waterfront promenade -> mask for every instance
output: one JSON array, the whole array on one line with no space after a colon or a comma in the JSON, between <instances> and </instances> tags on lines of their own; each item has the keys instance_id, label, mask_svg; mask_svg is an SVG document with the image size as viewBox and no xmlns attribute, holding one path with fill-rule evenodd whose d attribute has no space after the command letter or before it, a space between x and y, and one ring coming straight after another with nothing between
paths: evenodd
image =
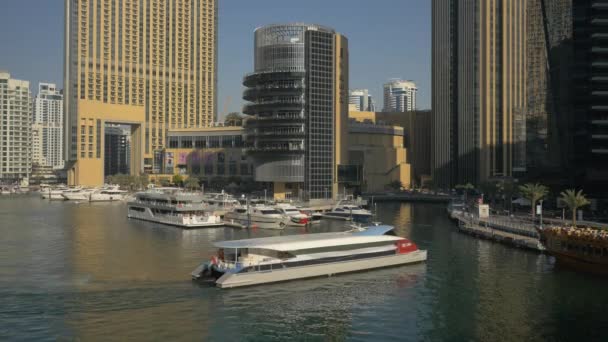
<instances>
[{"instance_id":1,"label":"waterfront promenade","mask_svg":"<svg viewBox=\"0 0 608 342\"><path fill-rule=\"evenodd\" d=\"M529 221L514 217L504 216L491 217L482 219L470 213L459 212L450 214L451 218L457 220L459 231L467 234L513 246L532 250L542 252L546 250L539 239L539 235L534 224Z\"/></svg>"}]
</instances>

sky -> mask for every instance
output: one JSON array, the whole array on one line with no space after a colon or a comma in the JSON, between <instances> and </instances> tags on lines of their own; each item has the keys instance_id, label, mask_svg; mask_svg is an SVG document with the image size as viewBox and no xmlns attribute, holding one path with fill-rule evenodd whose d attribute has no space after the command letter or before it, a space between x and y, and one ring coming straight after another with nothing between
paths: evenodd
<instances>
[{"instance_id":1,"label":"sky","mask_svg":"<svg viewBox=\"0 0 608 342\"><path fill-rule=\"evenodd\" d=\"M253 31L257 27L273 23L300 22L313 23L331 27L348 38L350 57L350 88L368 88L374 97L378 111L382 106L382 86L389 78L401 78L415 81L418 87L418 109L430 108L431 48L431 1L427 0L219 0L218 102L218 110L220 117L225 113L242 110L242 76L253 70ZM0 69L9 71L13 78L29 80L32 91L36 94L38 82L50 82L63 86L63 44L64 0L1 0L0 7Z\"/></svg>"}]
</instances>

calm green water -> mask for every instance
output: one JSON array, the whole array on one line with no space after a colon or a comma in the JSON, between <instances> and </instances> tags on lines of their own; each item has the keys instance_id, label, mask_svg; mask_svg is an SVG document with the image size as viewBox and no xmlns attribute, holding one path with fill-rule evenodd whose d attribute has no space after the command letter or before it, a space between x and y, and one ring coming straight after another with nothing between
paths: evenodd
<instances>
[{"instance_id":1,"label":"calm green water","mask_svg":"<svg viewBox=\"0 0 608 342\"><path fill-rule=\"evenodd\" d=\"M429 252L428 263L356 274L239 289L223 290L195 284L190 281L190 271L213 252L211 243L218 240L265 236L279 233L270 231L247 231L228 228L187 231L146 222L127 220L124 203L79 204L67 202L50 202L29 196L0 197L0 340L203 340L207 341L276 340L348 340L363 341L476 340L481 341L608 340L608 280L581 275L555 266L552 258L476 239L456 232L443 207L425 204L384 204L378 207L380 221L396 226L399 234L410 238ZM341 230L340 223L322 223L315 231ZM307 233L304 228L285 231L289 234Z\"/></svg>"}]
</instances>

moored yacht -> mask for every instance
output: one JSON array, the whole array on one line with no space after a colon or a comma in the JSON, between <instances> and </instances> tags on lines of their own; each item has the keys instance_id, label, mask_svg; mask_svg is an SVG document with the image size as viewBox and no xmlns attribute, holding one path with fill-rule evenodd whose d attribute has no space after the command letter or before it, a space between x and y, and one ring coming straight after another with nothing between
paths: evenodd
<instances>
[{"instance_id":1,"label":"moored yacht","mask_svg":"<svg viewBox=\"0 0 608 342\"><path fill-rule=\"evenodd\" d=\"M63 192L71 189L64 187L60 187L54 188L48 187L50 188L45 189L45 191L41 191L41 196L43 199L56 200L65 200L65 197L63 197Z\"/></svg>"},{"instance_id":2,"label":"moored yacht","mask_svg":"<svg viewBox=\"0 0 608 342\"><path fill-rule=\"evenodd\" d=\"M75 201L77 200L84 201L88 201L89 199L90 194L94 192L97 189L72 189L62 192L61 195L67 200L71 200Z\"/></svg>"},{"instance_id":3,"label":"moored yacht","mask_svg":"<svg viewBox=\"0 0 608 342\"><path fill-rule=\"evenodd\" d=\"M285 227L284 216L277 210L271 207L263 206L255 206L243 207L239 206L226 213L224 217L225 222L242 227L255 227L265 229L282 229Z\"/></svg>"},{"instance_id":4,"label":"moored yacht","mask_svg":"<svg viewBox=\"0 0 608 342\"><path fill-rule=\"evenodd\" d=\"M222 216L227 212L232 210L240 204L232 195L221 192L223 193L206 193L203 198L207 205L208 210L210 210Z\"/></svg>"},{"instance_id":5,"label":"moored yacht","mask_svg":"<svg viewBox=\"0 0 608 342\"><path fill-rule=\"evenodd\" d=\"M135 200L128 202L128 217L131 218L156 222L164 224L177 226L183 228L194 228L217 227L223 226L223 222L219 216L212 213L206 209L207 205L203 202L203 198L200 194L182 192L174 189L163 189L161 188L135 194Z\"/></svg>"},{"instance_id":6,"label":"moored yacht","mask_svg":"<svg viewBox=\"0 0 608 342\"><path fill-rule=\"evenodd\" d=\"M284 218L283 223L288 226L304 226L308 224L310 219L309 216L300 211L297 207L287 203L280 203L275 206L276 210L283 214Z\"/></svg>"},{"instance_id":7,"label":"moored yacht","mask_svg":"<svg viewBox=\"0 0 608 342\"><path fill-rule=\"evenodd\" d=\"M372 213L368 210L364 209L357 205L346 203L340 202L330 210L323 215L323 218L334 219L347 220L351 220L355 222L362 223L370 223L372 218Z\"/></svg>"},{"instance_id":8,"label":"moored yacht","mask_svg":"<svg viewBox=\"0 0 608 342\"><path fill-rule=\"evenodd\" d=\"M211 278L218 287L225 288L245 286L346 273L421 262L427 259L427 251L419 250L415 244L409 240L394 235L392 226L384 225L352 230L347 232L282 236L219 242L215 243L219 253L209 261L198 266L191 274L194 279Z\"/></svg>"},{"instance_id":9,"label":"moored yacht","mask_svg":"<svg viewBox=\"0 0 608 342\"><path fill-rule=\"evenodd\" d=\"M125 198L129 191L121 190L116 186L116 187L105 188L99 189L90 193L89 197L89 201L93 202L116 201L121 201Z\"/></svg>"}]
</instances>

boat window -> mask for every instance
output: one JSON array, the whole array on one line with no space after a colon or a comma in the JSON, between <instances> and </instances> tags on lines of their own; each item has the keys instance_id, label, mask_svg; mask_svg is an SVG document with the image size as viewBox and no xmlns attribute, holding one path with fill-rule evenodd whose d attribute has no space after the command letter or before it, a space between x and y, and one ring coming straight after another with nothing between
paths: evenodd
<instances>
[{"instance_id":1,"label":"boat window","mask_svg":"<svg viewBox=\"0 0 608 342\"><path fill-rule=\"evenodd\" d=\"M235 211L238 213L245 213L246 211L246 209L236 209Z\"/></svg>"},{"instance_id":2,"label":"boat window","mask_svg":"<svg viewBox=\"0 0 608 342\"><path fill-rule=\"evenodd\" d=\"M136 207L130 207L129 209L133 211L142 212L146 211L145 210L144 208Z\"/></svg>"},{"instance_id":3,"label":"boat window","mask_svg":"<svg viewBox=\"0 0 608 342\"><path fill-rule=\"evenodd\" d=\"M342 212L345 210L343 210L339 208L335 209L336 212Z\"/></svg>"},{"instance_id":4,"label":"boat window","mask_svg":"<svg viewBox=\"0 0 608 342\"><path fill-rule=\"evenodd\" d=\"M271 209L267 209L263 210L260 210L261 213L266 215L271 214L280 214L277 210Z\"/></svg>"}]
</instances>

